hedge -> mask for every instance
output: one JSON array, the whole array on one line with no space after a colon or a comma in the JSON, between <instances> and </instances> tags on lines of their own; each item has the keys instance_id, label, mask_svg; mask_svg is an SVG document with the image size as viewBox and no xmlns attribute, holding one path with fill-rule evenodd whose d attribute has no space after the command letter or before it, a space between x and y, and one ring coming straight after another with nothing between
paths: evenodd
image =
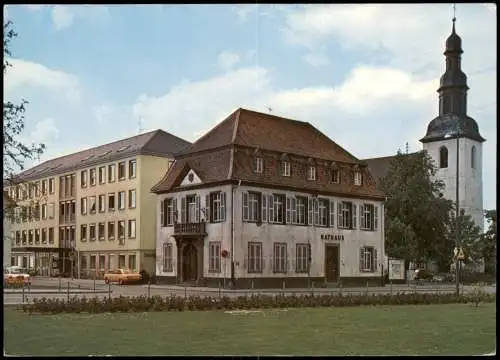
<instances>
[{"instance_id":1,"label":"hedge","mask_svg":"<svg viewBox=\"0 0 500 360\"><path fill-rule=\"evenodd\" d=\"M168 297L156 296L149 297L145 296L132 297L98 298L71 298L67 301L58 299L43 298L39 300L35 298L33 303L22 305L23 311L28 313L45 314L70 313L101 313L124 312L171 311L194 311L281 308L365 306L398 305L448 304L457 303L473 303L477 305L481 302L495 302L496 295L475 292L469 295L456 296L455 294L399 293L391 295L387 294L359 295L291 295L287 296L281 295L272 296L268 295L241 296L232 298L225 296L220 298L192 296L188 297L172 296Z\"/></svg>"}]
</instances>

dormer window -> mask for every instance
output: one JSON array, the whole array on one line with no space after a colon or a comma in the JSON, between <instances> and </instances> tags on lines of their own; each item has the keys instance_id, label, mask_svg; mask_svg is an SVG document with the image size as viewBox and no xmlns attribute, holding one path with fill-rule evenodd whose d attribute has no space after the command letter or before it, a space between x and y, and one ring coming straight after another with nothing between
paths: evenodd
<instances>
[{"instance_id":1,"label":"dormer window","mask_svg":"<svg viewBox=\"0 0 500 360\"><path fill-rule=\"evenodd\" d=\"M264 162L262 157L256 157L255 160L254 165L254 169L255 173L263 173L263 170Z\"/></svg>"},{"instance_id":2,"label":"dormer window","mask_svg":"<svg viewBox=\"0 0 500 360\"><path fill-rule=\"evenodd\" d=\"M332 183L339 184L340 184L340 169L332 169L331 175L331 179Z\"/></svg>"},{"instance_id":3,"label":"dormer window","mask_svg":"<svg viewBox=\"0 0 500 360\"><path fill-rule=\"evenodd\" d=\"M308 180L314 181L315 179L316 181L316 167L314 165L310 165L308 168Z\"/></svg>"},{"instance_id":4,"label":"dormer window","mask_svg":"<svg viewBox=\"0 0 500 360\"><path fill-rule=\"evenodd\" d=\"M284 176L289 177L290 175L290 162L286 160L284 160L280 162L281 168L281 175Z\"/></svg>"},{"instance_id":5,"label":"dormer window","mask_svg":"<svg viewBox=\"0 0 500 360\"><path fill-rule=\"evenodd\" d=\"M360 171L355 171L354 174L354 185L357 186L361 186L362 184L362 175Z\"/></svg>"}]
</instances>

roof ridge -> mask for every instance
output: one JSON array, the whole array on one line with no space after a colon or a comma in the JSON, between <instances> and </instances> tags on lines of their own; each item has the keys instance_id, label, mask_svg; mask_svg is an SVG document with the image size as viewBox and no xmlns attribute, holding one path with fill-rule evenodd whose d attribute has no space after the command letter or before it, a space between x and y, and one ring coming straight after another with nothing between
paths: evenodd
<instances>
[{"instance_id":1,"label":"roof ridge","mask_svg":"<svg viewBox=\"0 0 500 360\"><path fill-rule=\"evenodd\" d=\"M240 108L237 110L243 110L241 111L249 112L265 116L266 117L272 118L280 120L290 121L298 123L304 125L311 125L309 122L303 121L285 117L272 114L270 114L254 110L252 110L244 108Z\"/></svg>"}]
</instances>

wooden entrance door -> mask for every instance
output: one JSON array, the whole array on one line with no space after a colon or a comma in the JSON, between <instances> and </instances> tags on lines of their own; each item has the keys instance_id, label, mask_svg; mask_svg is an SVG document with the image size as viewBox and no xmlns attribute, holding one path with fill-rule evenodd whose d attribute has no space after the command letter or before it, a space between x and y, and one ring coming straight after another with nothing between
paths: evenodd
<instances>
[{"instance_id":1,"label":"wooden entrance door","mask_svg":"<svg viewBox=\"0 0 500 360\"><path fill-rule=\"evenodd\" d=\"M187 244L183 249L183 273L182 271L183 277L183 281L196 281L198 277L198 260L197 251L196 247L192 244Z\"/></svg>"},{"instance_id":2,"label":"wooden entrance door","mask_svg":"<svg viewBox=\"0 0 500 360\"><path fill-rule=\"evenodd\" d=\"M339 247L336 245L325 245L325 274L327 282L337 282L339 278L340 273L339 268Z\"/></svg>"}]
</instances>

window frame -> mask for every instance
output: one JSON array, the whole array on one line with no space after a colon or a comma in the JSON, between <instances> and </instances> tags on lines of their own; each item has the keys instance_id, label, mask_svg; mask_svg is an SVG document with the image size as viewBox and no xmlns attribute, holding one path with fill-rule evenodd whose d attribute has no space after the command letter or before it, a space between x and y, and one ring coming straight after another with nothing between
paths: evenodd
<instances>
[{"instance_id":1,"label":"window frame","mask_svg":"<svg viewBox=\"0 0 500 360\"><path fill-rule=\"evenodd\" d=\"M220 273L221 271L221 242L219 241L210 241L208 245L209 250L208 255L209 264L208 271L210 273Z\"/></svg>"},{"instance_id":2,"label":"window frame","mask_svg":"<svg viewBox=\"0 0 500 360\"><path fill-rule=\"evenodd\" d=\"M273 242L273 273L278 274L286 274L288 269L288 262L287 243L283 242Z\"/></svg>"},{"instance_id":3,"label":"window frame","mask_svg":"<svg viewBox=\"0 0 500 360\"><path fill-rule=\"evenodd\" d=\"M248 242L247 264L247 272L256 274L263 273L264 266L263 253L263 246L262 242ZM257 256L256 252L259 252L259 256Z\"/></svg>"}]
</instances>

